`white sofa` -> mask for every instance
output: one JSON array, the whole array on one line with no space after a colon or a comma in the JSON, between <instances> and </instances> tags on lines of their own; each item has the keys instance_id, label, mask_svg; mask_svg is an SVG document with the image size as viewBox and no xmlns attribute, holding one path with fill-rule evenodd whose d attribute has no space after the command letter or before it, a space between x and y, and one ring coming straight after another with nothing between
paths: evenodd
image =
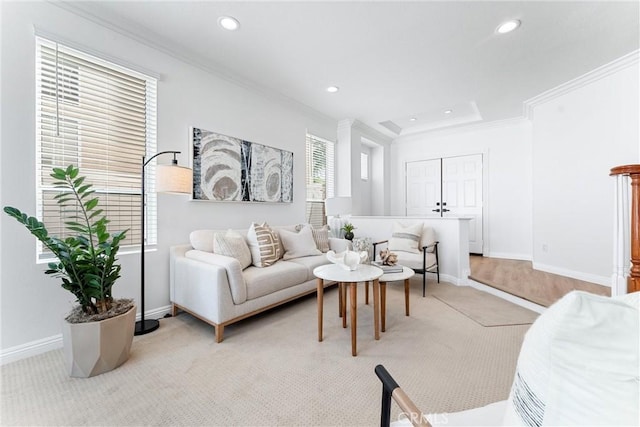
<instances>
[{"instance_id":1,"label":"white sofa","mask_svg":"<svg viewBox=\"0 0 640 427\"><path fill-rule=\"evenodd\" d=\"M329 263L325 254L306 256L285 260L280 259L274 264L267 267L256 267L252 265L243 270L238 259L213 252L214 237L216 233L226 233L228 230L196 230L190 234L191 244L173 246L170 250L170 298L174 317L181 309L214 326L216 342L222 342L225 326L316 291L317 281L313 273L314 267ZM341 239L329 238L329 249L340 252L348 248L348 241ZM295 231L297 226L272 227L278 233L282 230ZM245 237L248 230L232 230Z\"/></svg>"}]
</instances>

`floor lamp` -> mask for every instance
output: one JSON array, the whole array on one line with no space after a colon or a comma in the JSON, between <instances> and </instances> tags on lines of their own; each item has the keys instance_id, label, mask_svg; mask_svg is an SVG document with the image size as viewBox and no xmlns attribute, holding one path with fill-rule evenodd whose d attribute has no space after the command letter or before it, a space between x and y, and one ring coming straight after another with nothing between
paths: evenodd
<instances>
[{"instance_id":1,"label":"floor lamp","mask_svg":"<svg viewBox=\"0 0 640 427\"><path fill-rule=\"evenodd\" d=\"M147 160L145 156L142 157L141 168L142 175L141 208L141 320L135 323L135 335L143 335L154 331L159 328L159 321L155 319L149 319L145 320L145 189L146 185L145 178L145 167L153 160L157 157L164 154L173 154L172 165L157 165L156 170L156 192L172 193L183 194L192 192L192 170L189 168L178 166L176 155L180 153L179 151L163 151L154 155Z\"/></svg>"}]
</instances>

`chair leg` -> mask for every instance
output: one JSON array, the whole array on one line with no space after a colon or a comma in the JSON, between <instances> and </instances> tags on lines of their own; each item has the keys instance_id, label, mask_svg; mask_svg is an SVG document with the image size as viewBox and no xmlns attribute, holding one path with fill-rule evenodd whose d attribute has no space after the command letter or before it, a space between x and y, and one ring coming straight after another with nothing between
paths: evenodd
<instances>
[{"instance_id":1,"label":"chair leg","mask_svg":"<svg viewBox=\"0 0 640 427\"><path fill-rule=\"evenodd\" d=\"M426 271L422 274L423 276L423 297L427 296L426 295Z\"/></svg>"}]
</instances>

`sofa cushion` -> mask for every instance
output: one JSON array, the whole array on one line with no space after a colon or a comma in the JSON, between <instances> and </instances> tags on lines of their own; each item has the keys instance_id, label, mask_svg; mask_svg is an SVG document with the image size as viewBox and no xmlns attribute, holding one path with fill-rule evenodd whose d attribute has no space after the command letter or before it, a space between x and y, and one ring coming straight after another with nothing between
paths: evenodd
<instances>
[{"instance_id":1,"label":"sofa cushion","mask_svg":"<svg viewBox=\"0 0 640 427\"><path fill-rule=\"evenodd\" d=\"M286 288L303 283L307 280L307 270L304 266L288 261L281 260L265 268L259 268L252 266L244 270L243 274L247 290L247 299L249 300L261 297Z\"/></svg>"},{"instance_id":2,"label":"sofa cushion","mask_svg":"<svg viewBox=\"0 0 640 427\"><path fill-rule=\"evenodd\" d=\"M213 243L215 231L211 230L195 230L191 232L189 237L191 245L194 249L207 252L214 252Z\"/></svg>"},{"instance_id":3,"label":"sofa cushion","mask_svg":"<svg viewBox=\"0 0 640 427\"><path fill-rule=\"evenodd\" d=\"M299 232L285 230L283 229L279 230L279 235L285 250L283 257L283 260L288 260L294 258L303 257L322 254L317 248L313 236L311 226L305 226L301 228Z\"/></svg>"},{"instance_id":4,"label":"sofa cushion","mask_svg":"<svg viewBox=\"0 0 640 427\"><path fill-rule=\"evenodd\" d=\"M235 258L239 261L242 269L247 268L252 262L252 256L248 246L244 237L238 233L232 230L229 230L225 233L215 233L214 238L214 253Z\"/></svg>"},{"instance_id":5,"label":"sofa cushion","mask_svg":"<svg viewBox=\"0 0 640 427\"><path fill-rule=\"evenodd\" d=\"M322 255L310 256L292 259L287 262L295 263L299 265L304 266L307 270L307 280L311 280L315 278L313 271L316 267L331 263L323 253Z\"/></svg>"},{"instance_id":6,"label":"sofa cushion","mask_svg":"<svg viewBox=\"0 0 640 427\"><path fill-rule=\"evenodd\" d=\"M414 269L422 269L423 265L423 252L416 253L400 251L393 251L398 257L397 263L404 266ZM435 254L427 252L426 255L426 266L428 270L432 266L436 264Z\"/></svg>"},{"instance_id":7,"label":"sofa cushion","mask_svg":"<svg viewBox=\"0 0 640 427\"><path fill-rule=\"evenodd\" d=\"M388 246L389 250L394 251L401 251L417 253L419 252L418 246L420 241L423 223L419 223L408 226L405 226L398 222L395 222L393 228L391 238L389 239Z\"/></svg>"},{"instance_id":8,"label":"sofa cushion","mask_svg":"<svg viewBox=\"0 0 640 427\"><path fill-rule=\"evenodd\" d=\"M280 243L278 233L271 229L267 223L258 224L253 222L247 234L247 238L252 257L252 262L255 267L266 267L274 264L282 255L280 247Z\"/></svg>"},{"instance_id":9,"label":"sofa cushion","mask_svg":"<svg viewBox=\"0 0 640 427\"><path fill-rule=\"evenodd\" d=\"M504 425L638 425L640 393L638 383L640 375L638 294L620 299L600 296L579 291L572 291L546 310L534 323L528 331L522 346L504 420Z\"/></svg>"}]
</instances>

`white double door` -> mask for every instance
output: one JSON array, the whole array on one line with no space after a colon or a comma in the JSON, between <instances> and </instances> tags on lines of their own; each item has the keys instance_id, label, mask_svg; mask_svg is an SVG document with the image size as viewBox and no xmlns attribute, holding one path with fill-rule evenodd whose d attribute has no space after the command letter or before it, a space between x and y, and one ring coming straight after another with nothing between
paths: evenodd
<instances>
[{"instance_id":1,"label":"white double door","mask_svg":"<svg viewBox=\"0 0 640 427\"><path fill-rule=\"evenodd\" d=\"M451 216L460 216L471 217L469 225L469 249L471 253L483 254L483 217L482 206L483 196L482 173L483 159L482 153L462 156L425 160L406 163L406 216L444 217Z\"/></svg>"}]
</instances>

